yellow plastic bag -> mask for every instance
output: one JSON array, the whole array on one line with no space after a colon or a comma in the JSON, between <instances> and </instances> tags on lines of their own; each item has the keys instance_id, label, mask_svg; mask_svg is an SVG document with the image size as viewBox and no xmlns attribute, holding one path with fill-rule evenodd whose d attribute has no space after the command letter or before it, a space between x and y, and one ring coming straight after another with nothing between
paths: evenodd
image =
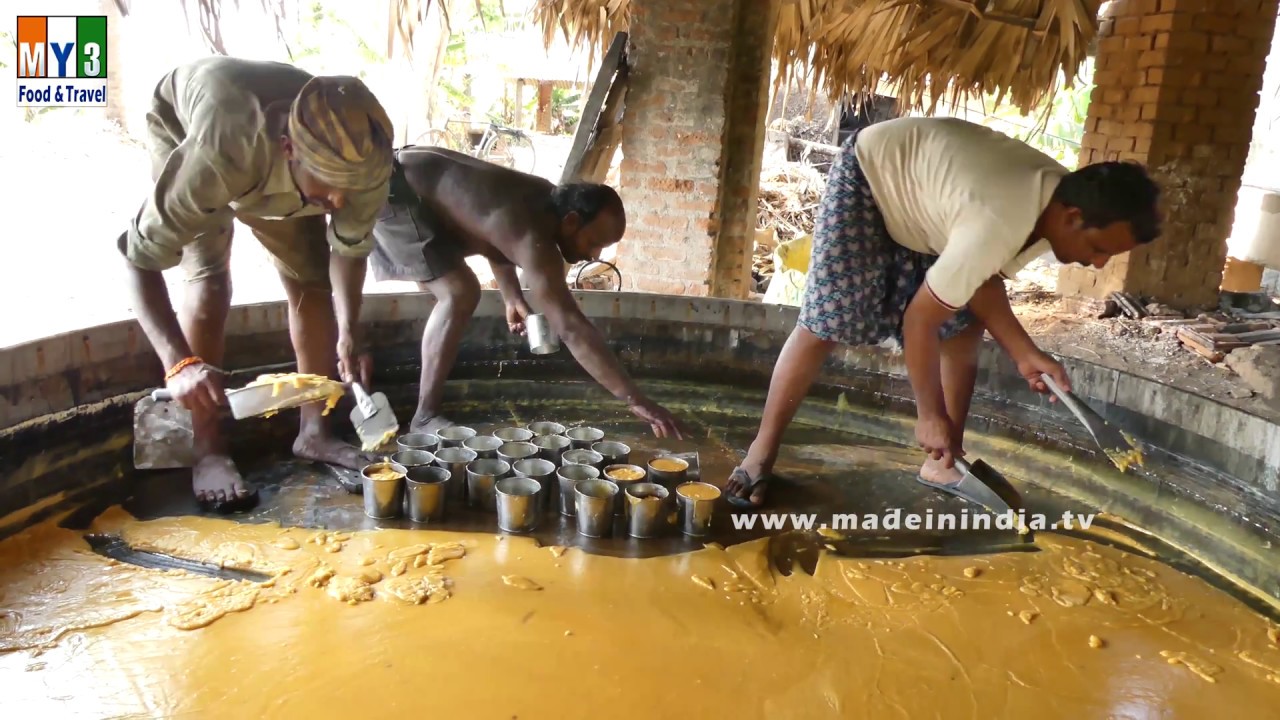
<instances>
[{"instance_id":1,"label":"yellow plastic bag","mask_svg":"<svg viewBox=\"0 0 1280 720\"><path fill-rule=\"evenodd\" d=\"M775 273L763 298L764 303L799 306L803 295L812 247L812 236L807 234L792 240L780 243L773 253Z\"/></svg>"}]
</instances>

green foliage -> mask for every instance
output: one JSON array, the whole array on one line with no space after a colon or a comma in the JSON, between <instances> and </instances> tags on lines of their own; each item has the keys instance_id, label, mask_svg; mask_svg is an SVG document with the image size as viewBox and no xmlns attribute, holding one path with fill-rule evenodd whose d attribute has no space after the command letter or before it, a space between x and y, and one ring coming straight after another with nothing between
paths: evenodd
<instances>
[{"instance_id":1,"label":"green foliage","mask_svg":"<svg viewBox=\"0 0 1280 720\"><path fill-rule=\"evenodd\" d=\"M583 97L582 92L576 89L553 88L552 95L552 132L556 134L568 134L574 132L581 116Z\"/></svg>"},{"instance_id":2,"label":"green foliage","mask_svg":"<svg viewBox=\"0 0 1280 720\"><path fill-rule=\"evenodd\" d=\"M356 68L358 77L367 78L367 68L385 63L385 55L371 47L354 27L345 19L319 1L314 1L300 11L300 28L292 47L297 48L293 56L294 62L306 66L314 72L350 74Z\"/></svg>"},{"instance_id":3,"label":"green foliage","mask_svg":"<svg viewBox=\"0 0 1280 720\"><path fill-rule=\"evenodd\" d=\"M1060 89L1031 113L1024 115L1016 108L1002 103L984 117L980 122L1029 144L1056 159L1069 169L1076 168L1090 100L1094 87L1092 80L1094 67L1091 58L1085 63L1072 88L1065 87L1065 77L1061 78ZM994 98L988 98L987 107L994 105Z\"/></svg>"}]
</instances>

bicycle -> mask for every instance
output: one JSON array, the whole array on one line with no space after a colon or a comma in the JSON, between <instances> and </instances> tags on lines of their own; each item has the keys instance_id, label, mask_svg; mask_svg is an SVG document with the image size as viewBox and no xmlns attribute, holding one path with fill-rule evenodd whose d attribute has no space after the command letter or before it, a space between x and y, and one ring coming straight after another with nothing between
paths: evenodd
<instances>
[{"instance_id":1,"label":"bicycle","mask_svg":"<svg viewBox=\"0 0 1280 720\"><path fill-rule=\"evenodd\" d=\"M478 138L467 119L446 121L446 129L435 128L427 131L418 137L417 143L446 148L525 173L533 173L536 163L536 155L531 137L522 130L510 127L490 119ZM451 133L447 128L451 125L461 125L465 129L460 133Z\"/></svg>"}]
</instances>

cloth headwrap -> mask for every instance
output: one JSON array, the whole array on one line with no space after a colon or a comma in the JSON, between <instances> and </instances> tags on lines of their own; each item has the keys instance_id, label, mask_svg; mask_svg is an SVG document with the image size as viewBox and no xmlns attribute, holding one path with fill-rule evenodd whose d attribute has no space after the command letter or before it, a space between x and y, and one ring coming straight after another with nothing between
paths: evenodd
<instances>
[{"instance_id":1,"label":"cloth headwrap","mask_svg":"<svg viewBox=\"0 0 1280 720\"><path fill-rule=\"evenodd\" d=\"M385 109L362 81L351 76L321 76L313 78L304 85L292 106L288 121L288 132L298 159L319 181L338 189L360 191L376 189L389 179L392 169L392 149L393 127Z\"/></svg>"}]
</instances>

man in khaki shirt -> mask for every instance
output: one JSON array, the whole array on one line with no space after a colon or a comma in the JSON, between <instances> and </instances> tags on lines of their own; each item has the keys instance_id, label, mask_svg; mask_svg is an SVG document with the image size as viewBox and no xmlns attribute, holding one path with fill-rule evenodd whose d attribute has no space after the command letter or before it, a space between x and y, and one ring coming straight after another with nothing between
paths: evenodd
<instances>
[{"instance_id":1,"label":"man in khaki shirt","mask_svg":"<svg viewBox=\"0 0 1280 720\"><path fill-rule=\"evenodd\" d=\"M220 369L231 294L229 262L234 219L248 226L272 256L290 301L290 331L301 374L340 375L344 382L368 381L369 366L359 355L358 321L367 257L373 246L371 230L389 191L393 129L385 111L361 80L343 76L315 77L290 65L213 56L175 68L158 83L148 117L148 139L156 186L117 243L127 262L133 305L143 328L167 370L166 385L177 401L192 411L196 461L193 471L193 490L203 506L225 512L253 507L257 493L247 488L229 456L217 411L226 402ZM332 435L317 404L301 408L301 429L292 450L302 458L358 469L372 459ZM189 283L180 314L174 312L161 272L180 265Z\"/></svg>"}]
</instances>

